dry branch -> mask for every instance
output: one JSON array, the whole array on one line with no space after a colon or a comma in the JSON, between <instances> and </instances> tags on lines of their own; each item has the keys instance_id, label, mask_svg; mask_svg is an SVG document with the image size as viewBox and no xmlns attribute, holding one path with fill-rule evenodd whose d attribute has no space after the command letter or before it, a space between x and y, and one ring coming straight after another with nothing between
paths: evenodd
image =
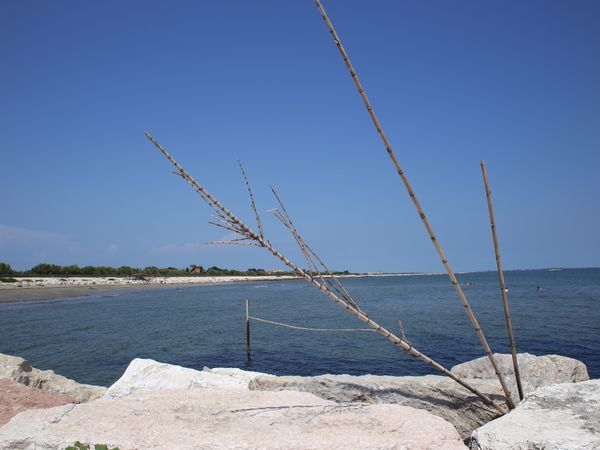
<instances>
[{"instance_id":1,"label":"dry branch","mask_svg":"<svg viewBox=\"0 0 600 450\"><path fill-rule=\"evenodd\" d=\"M264 232L260 217L256 207L252 190L244 169L240 161L238 159L238 164L245 182L247 188L252 209L255 215L257 226L259 231L259 235L264 238Z\"/></svg>"},{"instance_id":2,"label":"dry branch","mask_svg":"<svg viewBox=\"0 0 600 450\"><path fill-rule=\"evenodd\" d=\"M270 242L255 232L231 212L185 171L177 162L150 134L146 133L147 137L162 154L175 166L181 175L199 194L205 202L209 203L212 209L222 214L239 235L250 238L277 258L291 269L296 274L311 284L352 315L378 332L399 348L410 355L420 359L445 375L452 379L477 396L487 405L492 405L500 414L505 414L506 410L499 404L470 384L455 375L439 363L419 351L407 341L398 337L376 322L368 317L368 315L344 299L336 295L328 286L298 267L272 246Z\"/></svg>"},{"instance_id":3,"label":"dry branch","mask_svg":"<svg viewBox=\"0 0 600 450\"><path fill-rule=\"evenodd\" d=\"M336 292L339 296L358 310L360 309L356 301L351 296L322 260L308 245L300 236L291 219L284 204L276 190L271 185L270 188L281 208L281 213L277 208L270 210L291 233L303 254L311 272L317 273L318 278L323 284L327 285ZM323 271L327 276L326 278L321 272Z\"/></svg>"}]
</instances>

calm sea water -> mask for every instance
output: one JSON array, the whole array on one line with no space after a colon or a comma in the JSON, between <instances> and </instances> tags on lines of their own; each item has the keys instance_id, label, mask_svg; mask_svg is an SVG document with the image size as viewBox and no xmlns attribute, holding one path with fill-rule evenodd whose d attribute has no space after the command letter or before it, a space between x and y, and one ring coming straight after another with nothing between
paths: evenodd
<instances>
[{"instance_id":1,"label":"calm sea water","mask_svg":"<svg viewBox=\"0 0 600 450\"><path fill-rule=\"evenodd\" d=\"M247 364L245 356L245 299L251 299L251 315L306 327L355 328L363 325L305 282L300 280L191 287L94 296L78 299L0 305L0 352L25 357L36 367L55 371L83 383L111 385L134 357L148 358L198 369L209 367L235 367L277 374L312 375L330 373L408 375L434 373L427 365L404 354L377 333L335 333L296 331L256 322L252 322L252 361ZM587 364L591 377L600 377L600 269L567 269L558 271L508 271L506 275L513 323L519 351L540 354L558 353L580 359ZM398 330L398 319L403 321L407 336L418 349L447 366L482 356L481 346L447 277L442 275L346 279L344 285L369 315L391 330ZM509 352L496 272L460 274L459 282L475 284L464 288L494 352Z\"/></svg>"}]
</instances>

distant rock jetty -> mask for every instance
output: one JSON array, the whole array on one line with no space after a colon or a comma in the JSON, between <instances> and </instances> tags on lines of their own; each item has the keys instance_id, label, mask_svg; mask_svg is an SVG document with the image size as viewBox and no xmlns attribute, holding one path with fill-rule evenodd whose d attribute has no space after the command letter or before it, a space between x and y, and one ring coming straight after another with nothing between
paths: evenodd
<instances>
[{"instance_id":1,"label":"distant rock jetty","mask_svg":"<svg viewBox=\"0 0 600 450\"><path fill-rule=\"evenodd\" d=\"M67 383L69 395L86 403L64 404L65 398L56 398L27 410L16 408L14 417L0 429L0 448L23 449L61 449L78 441L90 444L105 444L122 449L261 448L429 448L465 449L464 438L472 448L495 449L529 449L600 448L600 380L588 381L586 366L577 360L555 355L538 356L519 354L519 361L527 397L515 410L501 417L446 377L432 375L409 377L328 375L313 377L286 377L226 368L195 370L144 359L134 359L121 378L109 388L93 387ZM481 358L452 368L488 394L500 399L500 389L486 359ZM0 360L0 377L25 380L21 372L42 374L20 358L1 355ZM507 376L511 367L509 355L496 355ZM66 390L49 381L41 384L53 395Z\"/></svg>"}]
</instances>

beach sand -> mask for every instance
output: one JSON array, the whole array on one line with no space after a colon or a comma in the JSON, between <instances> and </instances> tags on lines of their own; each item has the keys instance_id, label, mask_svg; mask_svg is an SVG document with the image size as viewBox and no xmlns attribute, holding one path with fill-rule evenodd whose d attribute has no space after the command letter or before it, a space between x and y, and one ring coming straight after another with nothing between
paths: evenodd
<instances>
[{"instance_id":1,"label":"beach sand","mask_svg":"<svg viewBox=\"0 0 600 450\"><path fill-rule=\"evenodd\" d=\"M174 289L190 286L207 285L240 282L246 282L286 280L298 279L298 277L290 276L225 276L221 277L149 277L147 281L126 278L108 277L88 277L54 278L34 277L30 278L16 277L18 283L0 283L0 303L49 300L67 298L81 297L109 292L139 291L143 290Z\"/></svg>"}]
</instances>

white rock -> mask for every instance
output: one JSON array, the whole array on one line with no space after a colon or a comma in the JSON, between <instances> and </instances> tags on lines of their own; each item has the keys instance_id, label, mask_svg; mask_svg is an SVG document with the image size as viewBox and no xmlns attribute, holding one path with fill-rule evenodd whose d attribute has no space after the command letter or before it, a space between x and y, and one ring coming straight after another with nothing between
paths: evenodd
<instances>
[{"instance_id":1,"label":"white rock","mask_svg":"<svg viewBox=\"0 0 600 450\"><path fill-rule=\"evenodd\" d=\"M548 355L536 356L529 353L518 353L517 358L524 393L532 392L542 386L560 383L574 383L589 380L589 376L585 364L575 359L558 355ZM488 358L486 356L454 366L450 371L461 378L471 378L495 380L496 375ZM515 402L519 401L511 354L494 354L495 359L508 384Z\"/></svg>"},{"instance_id":2,"label":"white rock","mask_svg":"<svg viewBox=\"0 0 600 450\"><path fill-rule=\"evenodd\" d=\"M398 377L366 375L362 376L338 375L323 375L314 377L285 376L265 378L260 376L251 381L249 389L273 391L293 390L312 393L322 398L338 402L362 402L368 404L396 404L428 411L452 423L465 439L474 429L496 418L499 414L495 409L482 404L478 398L448 377L435 375ZM473 385L485 393L499 400L500 389L493 380L471 380Z\"/></svg>"},{"instance_id":3,"label":"white rock","mask_svg":"<svg viewBox=\"0 0 600 450\"><path fill-rule=\"evenodd\" d=\"M102 396L107 391L105 387L77 383L73 380L57 374L51 370L39 370L31 366L28 361L20 357L2 354L0 354L0 378L5 378L10 379L31 387L67 395L77 402L84 402L93 400Z\"/></svg>"},{"instance_id":4,"label":"white rock","mask_svg":"<svg viewBox=\"0 0 600 450\"><path fill-rule=\"evenodd\" d=\"M206 368L202 371L195 370L174 365L162 363L149 359L134 359L129 365L124 373L108 390L105 395L109 397L118 397L127 396L140 389L169 389L173 390L182 389L192 390L207 389L227 389L248 390L248 385L250 381L258 376L271 376L263 373L245 371L234 368L224 368L210 369Z\"/></svg>"},{"instance_id":5,"label":"white rock","mask_svg":"<svg viewBox=\"0 0 600 450\"><path fill-rule=\"evenodd\" d=\"M260 448L283 449L361 448L394 449L465 449L458 434L451 424L427 412L395 405L340 404L324 400L310 394L298 392L256 392L233 389L206 389L202 390L139 390L126 397L100 399L90 403L53 408L48 410L30 410L16 416L0 430L0 448L31 450L61 449L78 441L91 444L107 444L125 450Z\"/></svg>"},{"instance_id":6,"label":"white rock","mask_svg":"<svg viewBox=\"0 0 600 450\"><path fill-rule=\"evenodd\" d=\"M595 450L600 449L600 379L572 384L559 384L543 387L527 395L514 411L475 430L472 435L474 448L485 450L501 450L505 449L528 450L542 449L547 450L565 450L570 449Z\"/></svg>"},{"instance_id":7,"label":"white rock","mask_svg":"<svg viewBox=\"0 0 600 450\"><path fill-rule=\"evenodd\" d=\"M325 399L342 402L347 401L360 401L368 403L386 403L403 405L426 410L452 423L463 437L468 437L473 430L499 416L496 410L486 406L474 395L447 377L435 375L398 377L365 375L361 376L337 375L325 375L313 377L301 377L289 376L270 378L257 377L250 384L250 388L257 390L295 390L309 392ZM555 355L537 357L529 354L518 355L523 360L521 371L526 392L540 385L569 381L574 382L588 379L586 365L574 359ZM502 403L504 399L503 392L489 361L484 357L453 367L453 372L487 395ZM495 354L502 372L509 378L512 371L511 355ZM518 395L515 388L513 395Z\"/></svg>"}]
</instances>

